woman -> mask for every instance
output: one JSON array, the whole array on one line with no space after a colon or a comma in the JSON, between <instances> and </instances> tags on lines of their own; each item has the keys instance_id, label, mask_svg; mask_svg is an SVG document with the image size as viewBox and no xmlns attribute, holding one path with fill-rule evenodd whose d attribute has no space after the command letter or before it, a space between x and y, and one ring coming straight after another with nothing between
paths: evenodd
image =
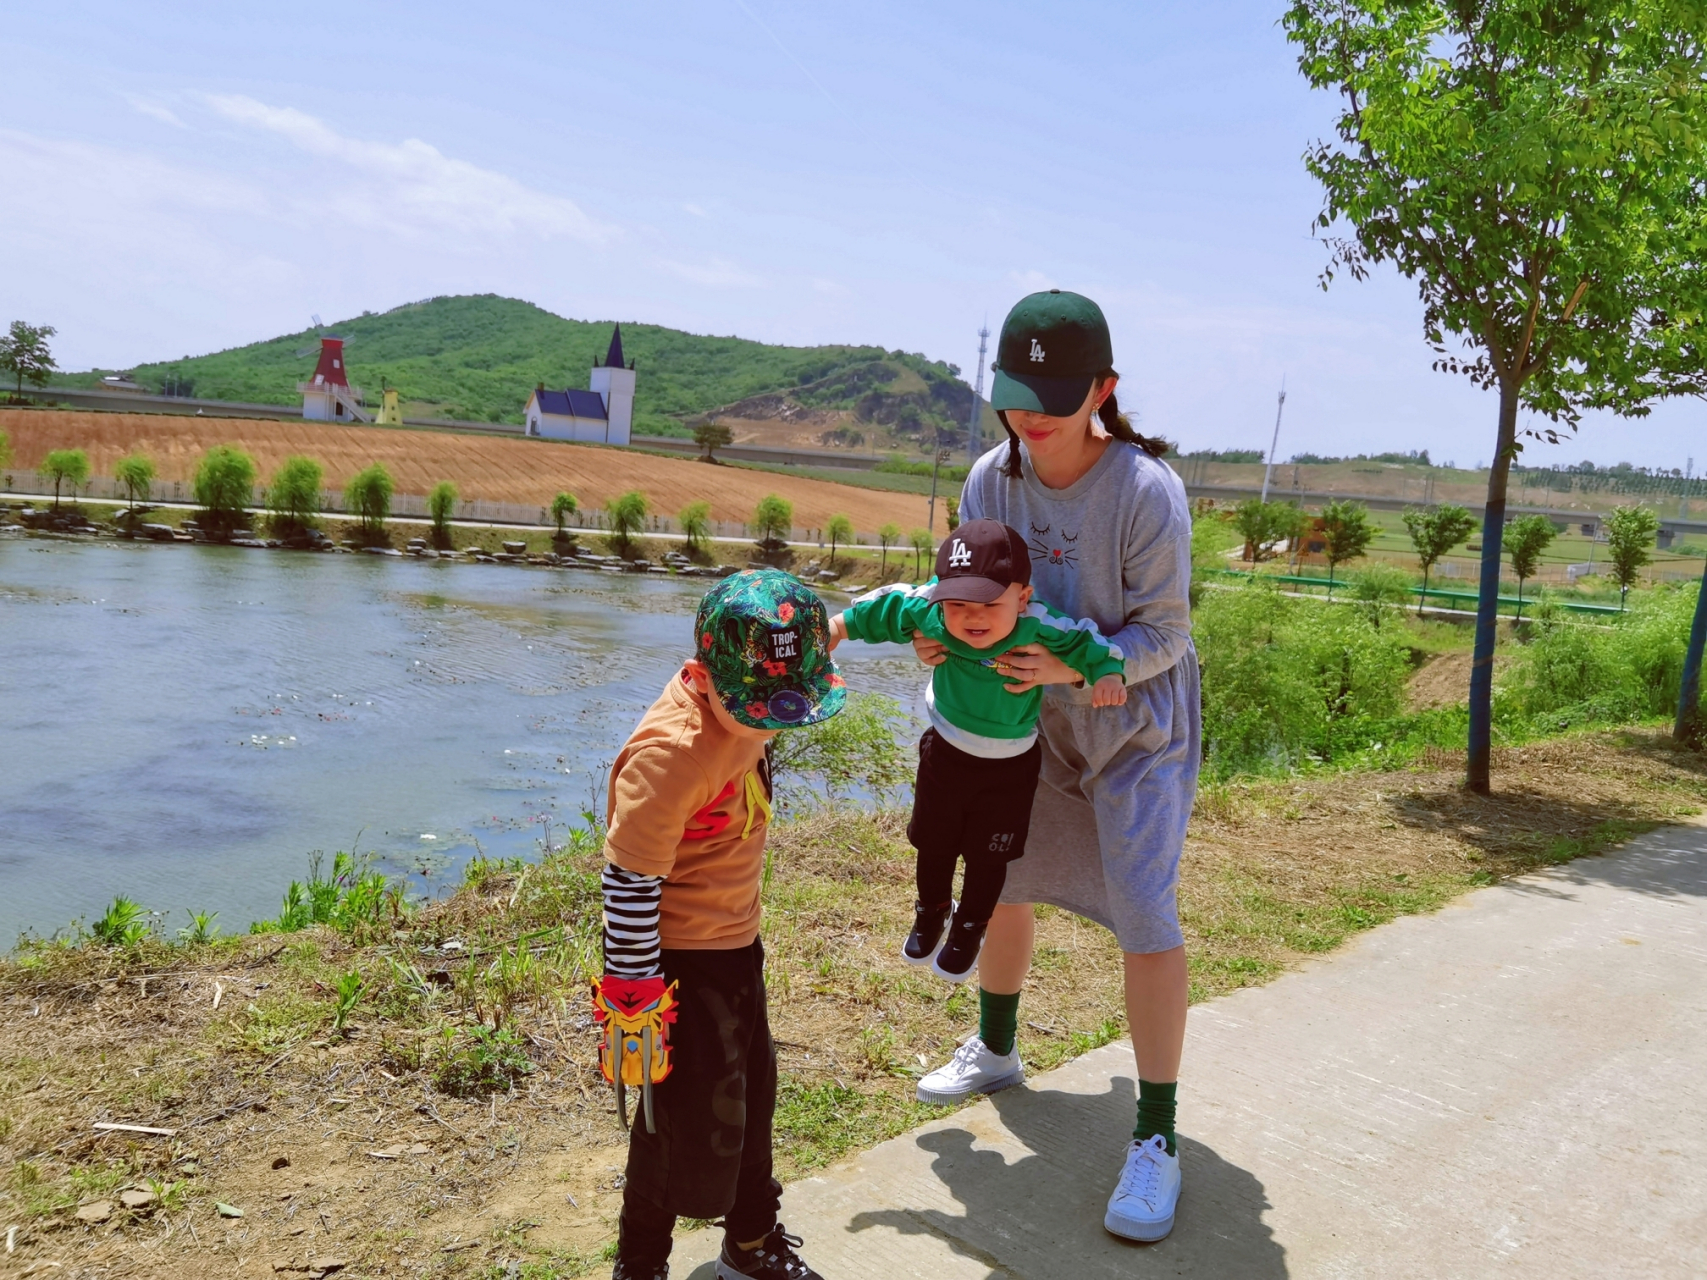
<instances>
[{"instance_id":1,"label":"woman","mask_svg":"<svg viewBox=\"0 0 1707 1280\"><path fill-rule=\"evenodd\" d=\"M1182 482L1160 458L1164 444L1139 436L1119 413L1110 337L1100 307L1080 295L1054 290L1022 298L1002 325L992 395L1009 440L977 461L964 487L961 517L999 519L1028 538L1038 598L1064 614L1091 619L1125 654L1126 705L1095 708L1077 673L1036 645L1009 653L1015 693L1047 685L1040 725L1043 763L1025 855L1013 863L980 958L980 1032L919 1084L920 1100L945 1104L1023 1080L1016 1038L1018 1001L1033 949L1034 903L1048 902L1110 928L1125 955L1126 1006L1140 1082L1136 1128L1104 1219L1107 1230L1130 1239L1158 1240L1170 1232L1181 1184L1174 1138L1175 1092L1186 1018L1187 970L1176 900L1179 861L1195 792L1200 756L1199 676L1189 619L1190 514ZM931 666L943 661L942 647L920 636L914 647Z\"/></svg>"}]
</instances>

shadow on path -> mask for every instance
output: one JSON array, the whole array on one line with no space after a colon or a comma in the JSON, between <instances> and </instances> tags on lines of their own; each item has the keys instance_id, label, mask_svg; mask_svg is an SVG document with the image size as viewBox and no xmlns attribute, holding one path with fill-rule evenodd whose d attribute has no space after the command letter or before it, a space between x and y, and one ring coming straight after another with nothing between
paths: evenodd
<instances>
[{"instance_id":1,"label":"shadow on path","mask_svg":"<svg viewBox=\"0 0 1707 1280\"><path fill-rule=\"evenodd\" d=\"M1105 1206L1129 1138L1134 1108L1133 1081L1116 1077L1102 1095L1013 1089L993 1097L1003 1125L1032 1152L1011 1162L999 1151L974 1148L974 1134L961 1128L936 1129L917 1135L917 1145L933 1154L932 1171L964 1211L959 1215L921 1207L900 1207L857 1214L848 1227L853 1233L884 1226L904 1235L935 1234L949 1241L957 1251L990 1267L990 1277L1052 1280L1056 1277L1126 1277L1150 1274L1280 1280L1288 1275L1283 1252L1261 1217L1269 1207L1261 1182L1205 1146L1183 1137L1180 1142L1185 1188L1173 1235L1155 1245L1141 1245L1113 1238L1101 1227Z\"/></svg>"}]
</instances>

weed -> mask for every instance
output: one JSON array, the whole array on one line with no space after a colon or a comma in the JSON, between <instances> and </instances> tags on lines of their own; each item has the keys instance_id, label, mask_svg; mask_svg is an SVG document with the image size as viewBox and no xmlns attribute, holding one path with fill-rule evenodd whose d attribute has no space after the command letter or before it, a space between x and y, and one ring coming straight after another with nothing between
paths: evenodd
<instances>
[{"instance_id":1,"label":"weed","mask_svg":"<svg viewBox=\"0 0 1707 1280\"><path fill-rule=\"evenodd\" d=\"M191 945L201 945L212 941L220 934L220 927L215 923L218 913L203 911L190 913L192 925L177 930L177 937L180 942Z\"/></svg>"},{"instance_id":2,"label":"weed","mask_svg":"<svg viewBox=\"0 0 1707 1280\"><path fill-rule=\"evenodd\" d=\"M278 919L252 924L251 933L296 932L323 923L360 941L378 932L388 916L394 925L402 919L404 904L402 889L389 884L384 874L371 870L365 859L359 860L342 851L335 854L331 878L320 877L321 856L318 852L310 856L310 876L306 882L292 881L286 891Z\"/></svg>"},{"instance_id":3,"label":"weed","mask_svg":"<svg viewBox=\"0 0 1707 1280\"><path fill-rule=\"evenodd\" d=\"M434 1073L434 1084L443 1092L458 1096L477 1096L509 1089L520 1078L533 1072L534 1066L525 1053L521 1036L511 1028L492 1028L477 1025L461 1029L442 1027L438 1061Z\"/></svg>"},{"instance_id":4,"label":"weed","mask_svg":"<svg viewBox=\"0 0 1707 1280\"><path fill-rule=\"evenodd\" d=\"M132 900L121 896L116 897L104 915L93 924L90 932L95 941L104 946L128 949L138 946L152 934L152 925L147 910Z\"/></svg>"},{"instance_id":5,"label":"weed","mask_svg":"<svg viewBox=\"0 0 1707 1280\"><path fill-rule=\"evenodd\" d=\"M332 1032L340 1034L344 1032L349 1018L366 987L366 983L359 970L352 969L338 977L335 986L335 1002Z\"/></svg>"}]
</instances>

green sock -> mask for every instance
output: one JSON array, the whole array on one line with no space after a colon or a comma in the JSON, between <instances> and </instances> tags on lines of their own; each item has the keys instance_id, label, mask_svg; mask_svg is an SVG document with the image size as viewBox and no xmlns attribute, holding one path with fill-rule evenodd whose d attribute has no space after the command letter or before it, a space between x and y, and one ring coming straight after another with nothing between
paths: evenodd
<instances>
[{"instance_id":1,"label":"green sock","mask_svg":"<svg viewBox=\"0 0 1707 1280\"><path fill-rule=\"evenodd\" d=\"M980 988L979 994L980 1010L979 1034L986 1047L992 1052L1001 1055L1009 1054L1014 1046L1017 1029L1017 1014L1020 997L1019 993L1007 994L996 994Z\"/></svg>"},{"instance_id":2,"label":"green sock","mask_svg":"<svg viewBox=\"0 0 1707 1280\"><path fill-rule=\"evenodd\" d=\"M1159 1083L1140 1080L1137 1107L1137 1123L1133 1134L1134 1140L1143 1141L1158 1133L1165 1137L1168 1155L1176 1155L1175 1127L1177 1082Z\"/></svg>"}]
</instances>

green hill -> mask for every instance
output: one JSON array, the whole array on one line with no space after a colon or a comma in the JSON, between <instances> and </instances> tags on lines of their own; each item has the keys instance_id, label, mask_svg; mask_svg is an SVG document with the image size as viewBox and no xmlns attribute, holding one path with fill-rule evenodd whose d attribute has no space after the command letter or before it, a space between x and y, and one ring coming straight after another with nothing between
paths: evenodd
<instances>
[{"instance_id":1,"label":"green hill","mask_svg":"<svg viewBox=\"0 0 1707 1280\"><path fill-rule=\"evenodd\" d=\"M638 369L636 434L687 435L691 419L753 397L774 396L809 408L845 410L928 443L940 431L946 443L962 440L972 392L955 367L914 354L855 346L789 347L623 322L623 347ZM521 300L481 295L440 297L335 322L326 331L347 339L350 377L376 406L382 380L401 390L407 416L519 423L527 392L537 384L584 387L595 358L603 358L613 323L568 320ZM303 331L225 351L141 365L129 372L149 390L163 390L170 379L196 397L285 405L298 402L297 383L311 375L315 360L318 332ZM93 385L107 370L69 375L73 385Z\"/></svg>"}]
</instances>

